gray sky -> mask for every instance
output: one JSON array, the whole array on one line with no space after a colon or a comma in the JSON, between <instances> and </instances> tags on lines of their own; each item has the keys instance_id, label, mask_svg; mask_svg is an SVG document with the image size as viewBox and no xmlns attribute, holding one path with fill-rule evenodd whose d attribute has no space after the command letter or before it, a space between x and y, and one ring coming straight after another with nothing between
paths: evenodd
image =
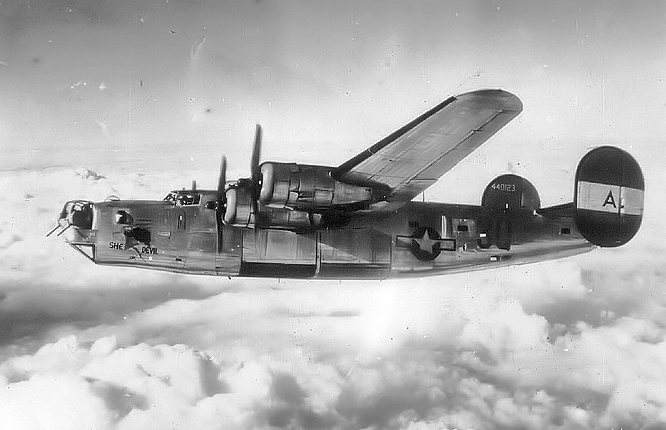
<instances>
[{"instance_id":1,"label":"gray sky","mask_svg":"<svg viewBox=\"0 0 666 430\"><path fill-rule=\"evenodd\" d=\"M562 429L655 428L666 424L666 309L663 225L666 209L658 186L666 180L663 166L666 125L666 4L662 2L480 2L234 1L18 1L0 4L0 232L0 414L4 428L139 429L367 428L372 429ZM207 278L90 265L59 240L44 240L64 200L79 198L100 200L111 194L129 198L156 198L197 178L201 186L215 186L220 155L229 156L231 174L247 174L254 123L264 125L264 159L337 165L451 95L486 87L500 87L520 96L525 112L426 192L431 200L478 203L485 184L508 170L525 176L536 185L546 206L570 200L577 160L592 146L612 143L629 150L643 166L647 184L644 226L630 244L561 261L418 280L378 282L314 282Z\"/></svg>"},{"instance_id":2,"label":"gray sky","mask_svg":"<svg viewBox=\"0 0 666 430\"><path fill-rule=\"evenodd\" d=\"M254 123L261 122L266 130L266 158L297 157L320 163L321 153L334 145L337 151L331 157L336 165L450 95L482 87L500 87L516 93L525 103L525 114L502 137L520 157L521 148L614 142L636 145L663 136L666 128L663 48L666 44L666 12L663 2L641 2L640 7L628 2L439 2L293 2L279 1L189 2L167 1L60 1L16 2L0 7L0 82L5 90L0 105L0 145L8 151L12 165L71 157L94 149L107 157L139 152L148 157L158 147L175 155L229 152L233 162L240 148L248 152Z\"/></svg>"}]
</instances>

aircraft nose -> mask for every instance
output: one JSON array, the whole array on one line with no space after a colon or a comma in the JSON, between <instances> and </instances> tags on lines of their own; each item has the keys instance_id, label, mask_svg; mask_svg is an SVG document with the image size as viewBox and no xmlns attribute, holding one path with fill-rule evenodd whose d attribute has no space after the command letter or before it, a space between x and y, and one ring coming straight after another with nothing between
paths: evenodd
<instances>
[{"instance_id":1,"label":"aircraft nose","mask_svg":"<svg viewBox=\"0 0 666 430\"><path fill-rule=\"evenodd\" d=\"M94 203L86 200L73 200L65 203L59 214L56 226L46 235L47 237L54 233L59 229L57 236L61 236L64 232L73 227L77 229L88 230L92 229L93 219L93 211Z\"/></svg>"}]
</instances>

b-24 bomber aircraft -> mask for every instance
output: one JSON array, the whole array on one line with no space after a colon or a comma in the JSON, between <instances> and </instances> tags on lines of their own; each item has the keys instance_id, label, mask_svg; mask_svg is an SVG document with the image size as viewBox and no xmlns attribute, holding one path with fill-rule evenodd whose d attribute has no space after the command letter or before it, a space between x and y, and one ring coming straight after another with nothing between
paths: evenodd
<instances>
[{"instance_id":1,"label":"b-24 bomber aircraft","mask_svg":"<svg viewBox=\"0 0 666 430\"><path fill-rule=\"evenodd\" d=\"M337 167L277 162L260 162L261 128L257 127L251 163L251 177L226 182L226 159L223 156L217 190L190 189L170 192L162 201L109 199L101 203L75 199L65 204L51 233L58 231L72 247L97 264L136 267L192 274L286 278L381 279L389 277L419 277L539 261L578 254L600 247L617 247L629 241L639 229L643 213L644 178L638 162L625 151L608 145L593 149L581 159L576 172L572 203L542 208L537 190L528 180L514 174L503 174L490 182L483 193L480 206L411 201L523 111L517 96L499 89L483 89L450 98Z\"/></svg>"}]
</instances>

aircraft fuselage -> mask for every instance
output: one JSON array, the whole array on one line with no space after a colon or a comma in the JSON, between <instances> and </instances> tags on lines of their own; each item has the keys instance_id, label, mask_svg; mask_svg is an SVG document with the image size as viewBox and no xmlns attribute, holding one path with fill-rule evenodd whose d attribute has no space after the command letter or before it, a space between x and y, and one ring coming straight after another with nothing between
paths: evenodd
<instances>
[{"instance_id":1,"label":"aircraft fuselage","mask_svg":"<svg viewBox=\"0 0 666 430\"><path fill-rule=\"evenodd\" d=\"M92 229L75 229L67 241L97 264L138 267L182 273L229 276L355 279L383 279L388 277L431 276L435 274L532 262L578 254L595 248L579 234L568 208L545 216L527 208L508 212L479 206L410 202L399 209L381 216L360 214L341 226L293 230L278 228L260 228L227 226L217 222L215 210L211 208L217 192L201 190L188 193L194 197L185 204L163 201L112 201L93 204Z\"/></svg>"}]
</instances>

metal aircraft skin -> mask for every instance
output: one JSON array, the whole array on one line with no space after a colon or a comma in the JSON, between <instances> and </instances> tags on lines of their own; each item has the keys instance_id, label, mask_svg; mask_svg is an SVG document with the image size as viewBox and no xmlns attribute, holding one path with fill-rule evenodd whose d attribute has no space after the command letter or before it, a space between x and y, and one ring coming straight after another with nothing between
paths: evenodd
<instances>
[{"instance_id":1,"label":"metal aircraft skin","mask_svg":"<svg viewBox=\"0 0 666 430\"><path fill-rule=\"evenodd\" d=\"M541 208L539 194L528 180L513 174L502 175L488 183L479 206L417 202L413 199L523 111L517 96L499 89L486 89L453 96L338 167L271 162L260 163L261 129L258 125L251 164L251 177L226 183L226 159L223 157L217 190L191 189L171 192L161 201L107 199L104 203L78 200L67 201L58 218L58 225L52 230L94 263L208 275L293 278L380 279L391 277L419 277L547 260L583 253L598 247L616 247L629 241L639 229L643 213L644 178L639 165L626 151L608 145L591 150L579 163L575 179L573 203Z\"/></svg>"}]
</instances>

